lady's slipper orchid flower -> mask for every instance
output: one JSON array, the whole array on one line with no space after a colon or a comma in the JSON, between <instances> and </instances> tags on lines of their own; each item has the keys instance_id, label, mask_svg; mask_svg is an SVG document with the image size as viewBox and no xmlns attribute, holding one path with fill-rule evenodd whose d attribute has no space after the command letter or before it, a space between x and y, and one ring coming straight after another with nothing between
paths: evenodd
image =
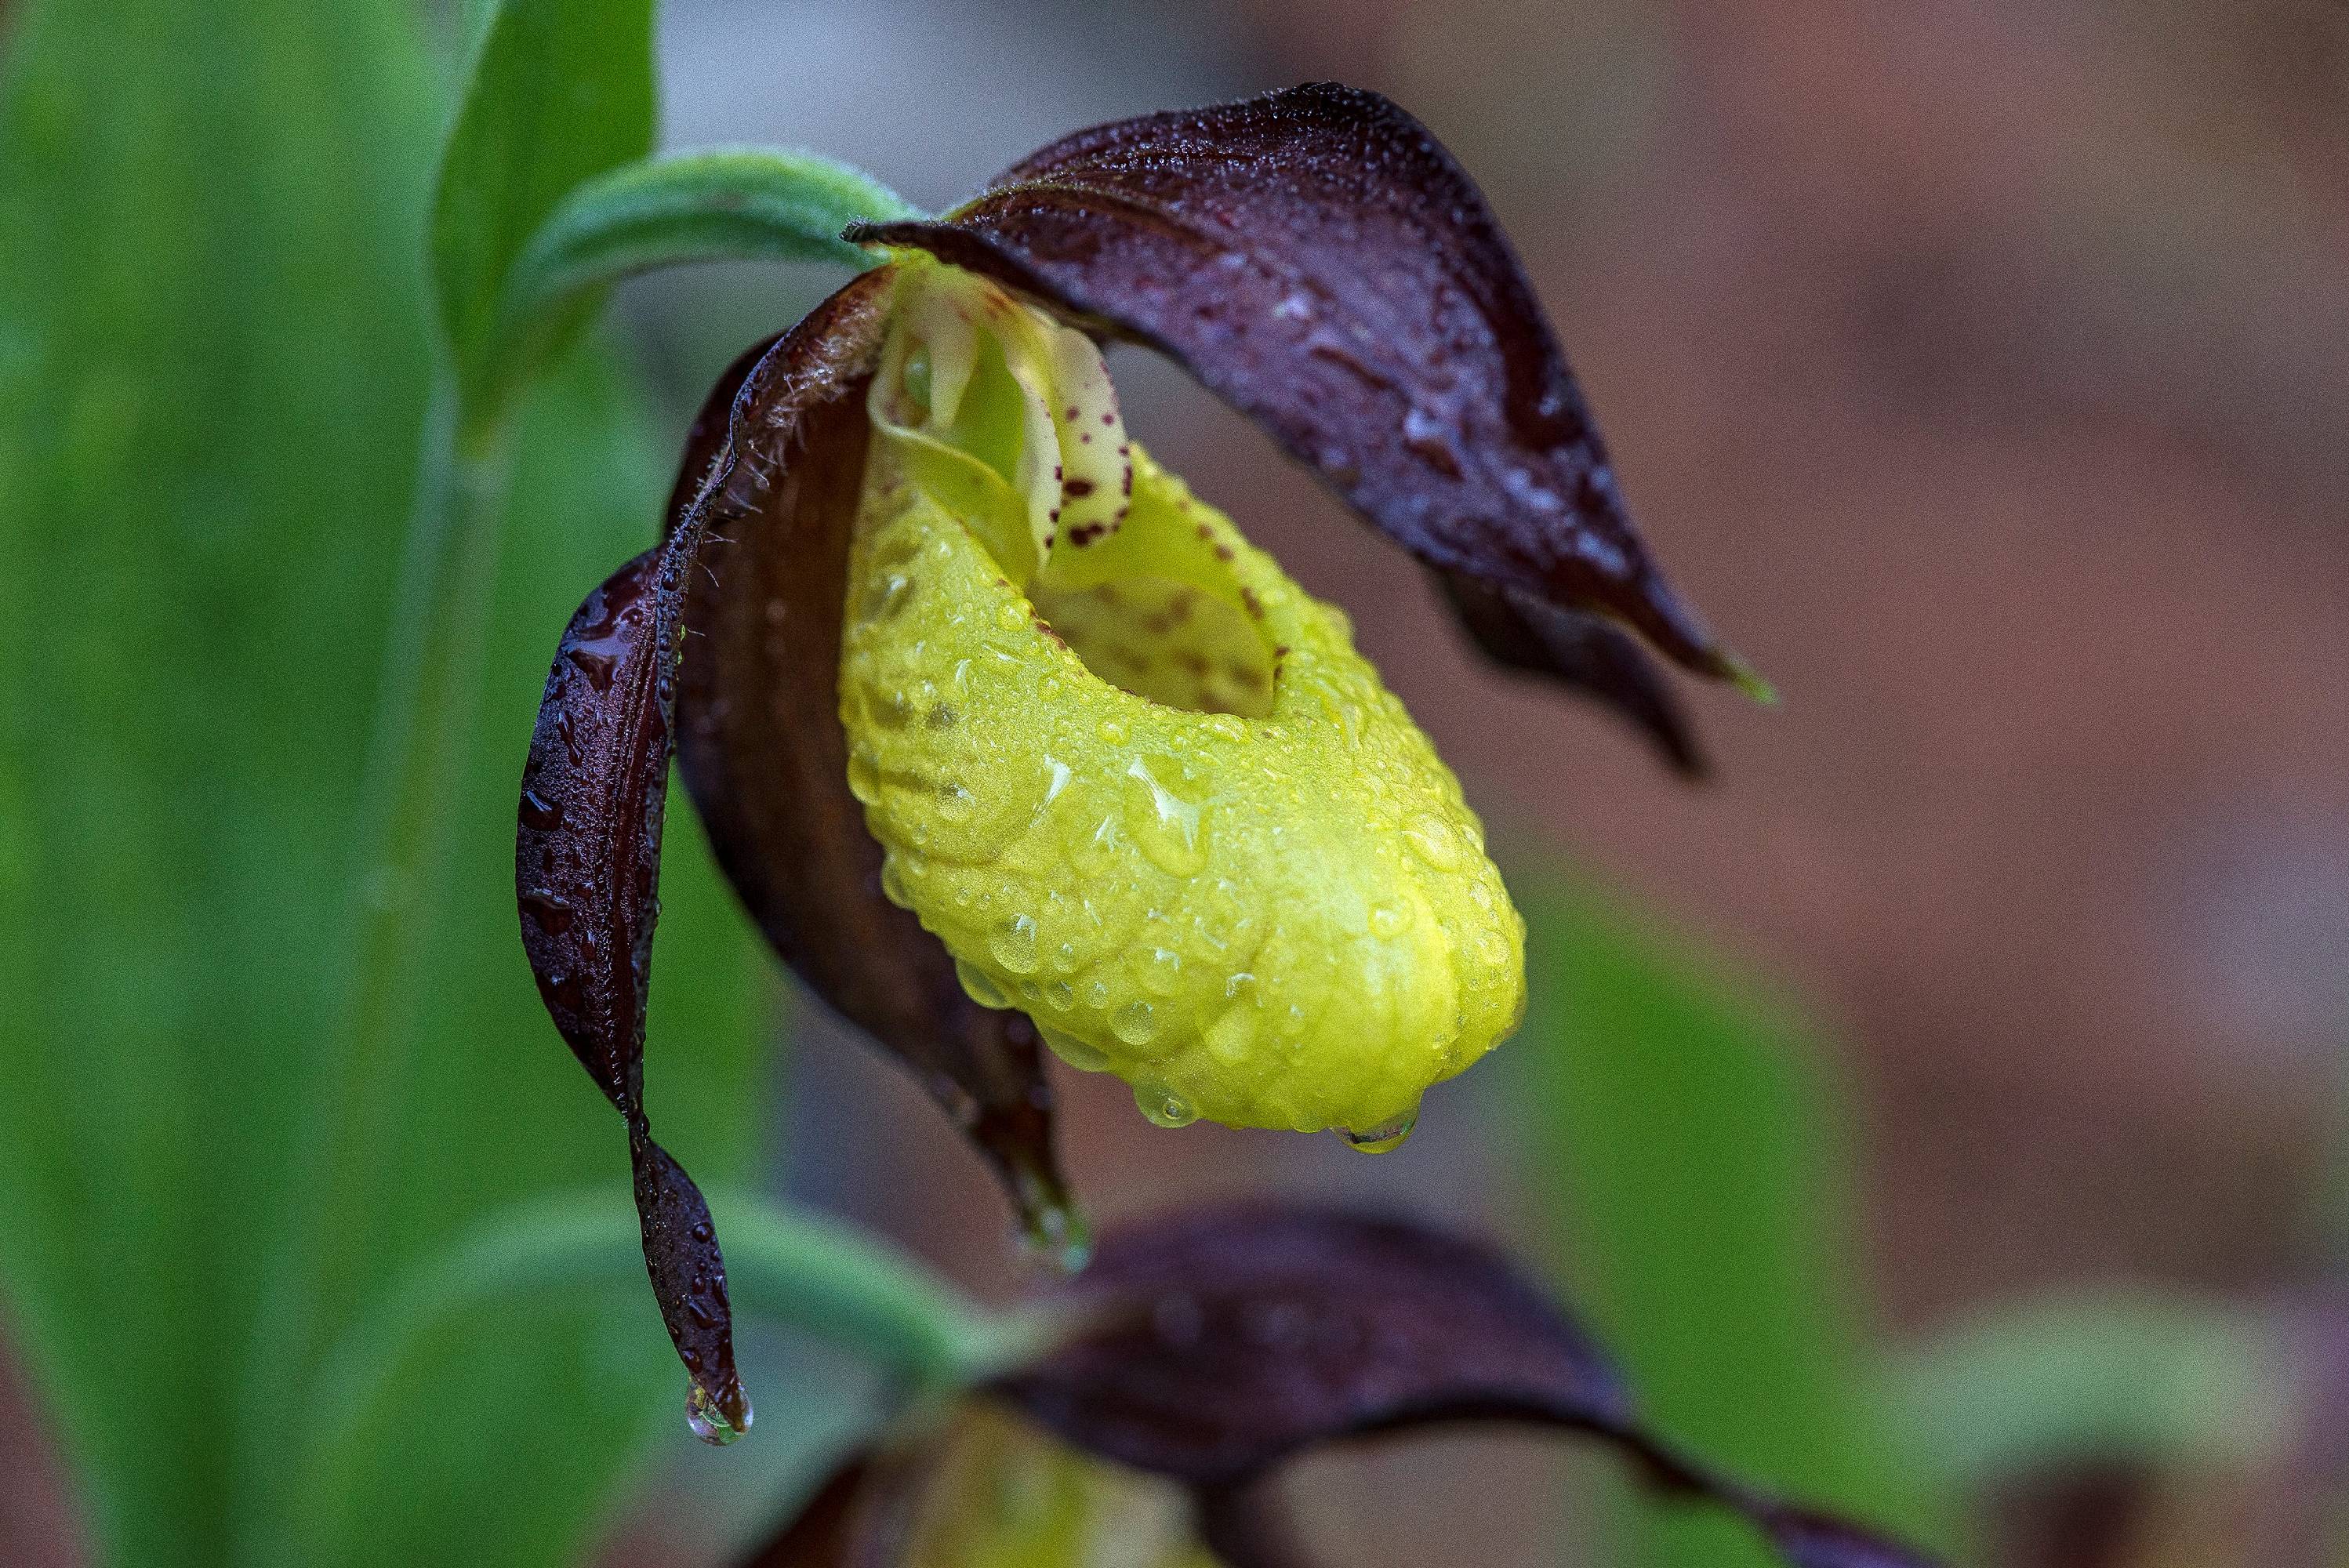
<instances>
[{"instance_id":1,"label":"lady's slipper orchid flower","mask_svg":"<svg viewBox=\"0 0 2349 1568\"><path fill-rule=\"evenodd\" d=\"M1480 646L1609 702L1692 769L1687 728L1633 633L1696 674L1754 684L1670 593L1628 522L1600 441L1519 266L1471 181L1419 124L1376 95L1326 85L1083 131L1033 156L946 219L853 228L884 261L723 377L690 438L665 540L591 594L563 638L525 774L517 865L525 944L559 1027L628 1121L654 1281L707 1418L737 1426L722 1273L698 1193L649 1137L640 1089L644 1002L671 740L725 871L778 951L835 1007L913 1066L1004 1176L1037 1240L1077 1252L1052 1154L1039 1041L1077 1067L1119 1073L1151 1119L1340 1131L1372 1150L1407 1135L1423 1094L1504 1038L1523 1010L1522 928L1455 779L1353 645L1344 614L1311 597L1128 437L1099 344L1134 341L1173 356L1431 567Z\"/></svg>"}]
</instances>

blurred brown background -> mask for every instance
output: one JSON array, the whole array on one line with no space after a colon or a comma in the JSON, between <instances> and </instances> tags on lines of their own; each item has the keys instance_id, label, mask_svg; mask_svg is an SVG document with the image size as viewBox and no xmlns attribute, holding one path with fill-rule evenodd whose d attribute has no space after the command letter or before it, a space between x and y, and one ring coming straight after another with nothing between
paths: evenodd
<instances>
[{"instance_id":1,"label":"blurred brown background","mask_svg":"<svg viewBox=\"0 0 2349 1568\"><path fill-rule=\"evenodd\" d=\"M1370 540L1254 433L1161 366L1116 360L1134 429L1318 592L1336 599L1517 860L1570 855L1794 985L1847 1051L1861 1118L1868 1259L1892 1323L1914 1330L2028 1284L2131 1278L2250 1291L2290 1277L2311 1254L2320 1152L2339 1118L2349 984L2349 7L2333 0L1232 0L1215 5L668 2L662 42L672 142L799 142L863 163L925 205L945 205L1033 145L1084 122L1330 76L1383 89L1428 121L1479 178L1524 253L1612 445L1638 519L1678 583L1787 696L1775 712L1692 693L1719 768L1713 786L1682 789L1605 720L1471 665L1408 561ZM1477 1077L1437 1093L1411 1147L1373 1165L1325 1140L1143 1126L1118 1084L1064 1074L1071 1161L1104 1217L1233 1188L1383 1188L1509 1226L1510 1203L1482 1132ZM804 1028L778 1162L795 1191L867 1218L980 1285L1005 1287L999 1201L945 1126L888 1070L817 1025ZM729 267L630 286L619 319L678 427L723 360L812 301L823 279ZM1486 1439L1433 1450L1456 1519L1572 1460ZM64 1532L53 1493L0 1487L0 1542ZM614 1560L673 1562L678 1514L656 1496ZM0 1430L0 1467L34 1466Z\"/></svg>"}]
</instances>

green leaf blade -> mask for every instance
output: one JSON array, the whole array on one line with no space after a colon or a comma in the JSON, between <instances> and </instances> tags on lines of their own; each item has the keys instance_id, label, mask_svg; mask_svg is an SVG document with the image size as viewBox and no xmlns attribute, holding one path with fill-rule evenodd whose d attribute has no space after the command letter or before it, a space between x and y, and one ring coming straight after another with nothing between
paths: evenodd
<instances>
[{"instance_id":1,"label":"green leaf blade","mask_svg":"<svg viewBox=\"0 0 2349 1568\"><path fill-rule=\"evenodd\" d=\"M1807 1034L1781 1004L1682 955L1682 944L1621 913L1592 892L1547 884L1526 897L1534 1013L1515 1051L1528 1090L1517 1099L1529 1176L1554 1212L1574 1298L1622 1361L1658 1427L1698 1454L1795 1499L1932 1544L1947 1515L1899 1457L1878 1386L1853 1246L1847 1129ZM1761 1568L1774 1561L1753 1537L1715 1520L1643 1508L1629 1515L1635 1561L1653 1568Z\"/></svg>"},{"instance_id":2,"label":"green leaf blade","mask_svg":"<svg viewBox=\"0 0 2349 1568\"><path fill-rule=\"evenodd\" d=\"M511 265L548 215L581 181L648 154L655 138L656 92L651 57L652 0L500 0L486 25L440 163L431 210L429 253L442 331L459 366L460 389L469 410L477 407L502 290ZM553 335L558 342L574 335L592 317L595 301L580 300Z\"/></svg>"},{"instance_id":3,"label":"green leaf blade","mask_svg":"<svg viewBox=\"0 0 2349 1568\"><path fill-rule=\"evenodd\" d=\"M0 965L13 1009L0 1037L0 1277L6 1310L87 1494L98 1548L112 1562L214 1563L228 1542L225 1415L281 1186L300 1054L324 1009L311 934L334 927L342 895L338 814L352 795L366 703L345 700L340 644L378 634L389 534L404 508L426 371L412 214L425 184L412 149L432 128L425 55L388 4L40 0L7 15L0 124L0 610L28 634L0 680L0 925L12 934Z\"/></svg>"},{"instance_id":4,"label":"green leaf blade","mask_svg":"<svg viewBox=\"0 0 2349 1568\"><path fill-rule=\"evenodd\" d=\"M1899 1417L1909 1450L1947 1486L1980 1495L2016 1480L2109 1466L2251 1473L2285 1457L2304 1417L2288 1319L2251 1307L2123 1287L2074 1288L1986 1307L1905 1351L1887 1372L1884 1398Z\"/></svg>"},{"instance_id":5,"label":"green leaf blade","mask_svg":"<svg viewBox=\"0 0 2349 1568\"><path fill-rule=\"evenodd\" d=\"M465 1342L484 1324L574 1322L610 1361L656 1373L670 1391L656 1429L675 1433L683 1381L665 1357L657 1319L646 1298L638 1222L625 1190L607 1188L533 1198L487 1216L410 1269L322 1368L319 1389L331 1395L335 1418L305 1459L301 1483L302 1562L437 1561L436 1516L450 1496L445 1488L415 1507L418 1470L439 1470L451 1451L477 1470L503 1445L571 1444L575 1429L542 1429L532 1409L467 1396L456 1408L482 1418L450 1434L441 1367L469 1365ZM729 1286L740 1321L764 1320L859 1357L903 1386L930 1393L961 1386L986 1373L1029 1327L992 1314L909 1257L829 1219L744 1194L712 1191L710 1207L727 1242ZM481 1510L475 1560L549 1567L572 1562L596 1518L573 1506L557 1521L514 1519L510 1509ZM609 1441L630 1442L629 1404L606 1402L586 1413L613 1426ZM788 1408L788 1389L776 1389L778 1408Z\"/></svg>"},{"instance_id":6,"label":"green leaf blade","mask_svg":"<svg viewBox=\"0 0 2349 1568\"><path fill-rule=\"evenodd\" d=\"M27 634L0 681L0 970L14 1009L0 1037L0 1313L57 1425L103 1563L254 1563L278 1544L238 1499L235 1437L262 1285L286 1241L296 1140L343 979L357 798L428 393L433 315L419 258L444 95L407 5L375 0L26 0L8 13L0 109L0 611ZM547 1024L515 943L511 883L513 784L554 634L585 586L652 536L675 458L606 355L573 355L515 432L515 481L479 696L481 720L453 810L450 896L437 909L415 1086L386 1120L399 1176L363 1228L369 1264L391 1275L480 1211L549 1187L627 1181L590 1090ZM350 1563L464 1561L492 1518L563 1563L677 1408L675 1365L657 1324L646 1328L639 1278L623 1350L595 1315L520 1315L476 1326L414 1365L434 1455L367 1505L397 1504L412 1531L362 1540ZM714 1181L741 1180L754 1157L771 995L750 983L757 955L688 815L674 820L652 1030L670 1042L657 1107L664 1136ZM481 1367L566 1439L471 1455ZM313 1410L288 1401L256 1439L265 1461L288 1463Z\"/></svg>"}]
</instances>

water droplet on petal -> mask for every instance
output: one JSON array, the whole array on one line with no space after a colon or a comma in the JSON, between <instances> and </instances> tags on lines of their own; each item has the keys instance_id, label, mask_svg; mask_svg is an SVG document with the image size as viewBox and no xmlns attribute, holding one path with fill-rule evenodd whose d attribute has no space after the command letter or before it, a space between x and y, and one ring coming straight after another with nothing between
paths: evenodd
<instances>
[{"instance_id":1,"label":"water droplet on petal","mask_svg":"<svg viewBox=\"0 0 2349 1568\"><path fill-rule=\"evenodd\" d=\"M868 752L852 752L849 761L847 778L851 793L860 803L870 806L879 799L880 782L874 760Z\"/></svg>"},{"instance_id":2,"label":"water droplet on petal","mask_svg":"<svg viewBox=\"0 0 2349 1568\"><path fill-rule=\"evenodd\" d=\"M1185 877L1196 874L1207 861L1202 830L1202 808L1173 792L1142 758L1136 758L1126 770L1127 777L1140 786L1140 808L1127 818L1130 834L1154 865L1171 876Z\"/></svg>"},{"instance_id":3,"label":"water droplet on petal","mask_svg":"<svg viewBox=\"0 0 2349 1568\"><path fill-rule=\"evenodd\" d=\"M1144 1081L1134 1084L1136 1104L1143 1115L1155 1125L1165 1128L1177 1128L1188 1125L1198 1119L1198 1112L1188 1101L1162 1086Z\"/></svg>"},{"instance_id":4,"label":"water droplet on petal","mask_svg":"<svg viewBox=\"0 0 2349 1568\"><path fill-rule=\"evenodd\" d=\"M1179 954L1168 948L1160 947L1154 950L1143 968L1142 982L1144 988L1156 995L1164 997L1174 995L1180 985L1183 960Z\"/></svg>"},{"instance_id":5,"label":"water droplet on petal","mask_svg":"<svg viewBox=\"0 0 2349 1568\"><path fill-rule=\"evenodd\" d=\"M693 1434L704 1442L716 1446L730 1444L746 1434L752 1424L752 1412L748 1398L738 1391L739 1418L730 1415L718 1400L697 1381L689 1387L687 1403L687 1422Z\"/></svg>"},{"instance_id":6,"label":"water droplet on petal","mask_svg":"<svg viewBox=\"0 0 2349 1568\"><path fill-rule=\"evenodd\" d=\"M1148 1044L1158 1033L1160 1022L1149 1002L1137 1000L1122 1008L1112 1019L1112 1030L1119 1039L1129 1045L1138 1047Z\"/></svg>"},{"instance_id":7,"label":"water droplet on petal","mask_svg":"<svg viewBox=\"0 0 2349 1568\"><path fill-rule=\"evenodd\" d=\"M1038 964L1036 921L1030 914L1020 913L995 931L989 939L989 949L996 961L1003 968L1019 975L1033 973Z\"/></svg>"},{"instance_id":8,"label":"water droplet on petal","mask_svg":"<svg viewBox=\"0 0 2349 1568\"><path fill-rule=\"evenodd\" d=\"M1245 1059L1254 1040L1256 1029L1255 1009L1245 1004L1227 1008L1206 1032L1203 1040L1208 1051L1219 1060L1228 1064L1236 1064Z\"/></svg>"},{"instance_id":9,"label":"water droplet on petal","mask_svg":"<svg viewBox=\"0 0 2349 1568\"><path fill-rule=\"evenodd\" d=\"M1106 1070L1111 1065L1110 1057L1102 1050L1062 1030L1039 1023L1037 1026L1040 1037L1052 1052L1070 1066L1082 1071L1092 1072Z\"/></svg>"},{"instance_id":10,"label":"water droplet on petal","mask_svg":"<svg viewBox=\"0 0 2349 1568\"><path fill-rule=\"evenodd\" d=\"M1447 824L1433 814L1422 813L1413 817L1404 825L1404 839L1413 853L1435 871L1447 872L1458 869L1464 858L1459 840Z\"/></svg>"}]
</instances>

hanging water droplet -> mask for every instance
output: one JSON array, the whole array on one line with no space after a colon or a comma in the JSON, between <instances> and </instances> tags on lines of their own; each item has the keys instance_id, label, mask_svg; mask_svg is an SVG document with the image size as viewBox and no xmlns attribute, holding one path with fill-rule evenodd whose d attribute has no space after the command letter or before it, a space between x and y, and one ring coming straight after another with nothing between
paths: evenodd
<instances>
[{"instance_id":1,"label":"hanging water droplet","mask_svg":"<svg viewBox=\"0 0 2349 1568\"><path fill-rule=\"evenodd\" d=\"M1123 1043L1137 1047L1148 1044L1158 1033L1160 1022L1149 1002L1137 1000L1122 1008L1112 1019L1112 1030Z\"/></svg>"},{"instance_id":2,"label":"hanging water droplet","mask_svg":"<svg viewBox=\"0 0 2349 1568\"><path fill-rule=\"evenodd\" d=\"M1105 1070L1111 1066L1111 1059L1103 1051L1062 1030L1040 1023L1036 1026L1040 1036L1050 1049L1070 1066L1082 1071L1094 1072Z\"/></svg>"},{"instance_id":3,"label":"hanging water droplet","mask_svg":"<svg viewBox=\"0 0 2349 1568\"><path fill-rule=\"evenodd\" d=\"M995 931L989 939L989 949L998 964L1006 970L1020 975L1032 974L1038 964L1036 921L1030 914L1020 913Z\"/></svg>"},{"instance_id":4,"label":"hanging water droplet","mask_svg":"<svg viewBox=\"0 0 2349 1568\"><path fill-rule=\"evenodd\" d=\"M914 905L912 895L905 882L903 871L897 857L893 853L885 857L880 875L880 884L885 896L893 903L902 908L912 909Z\"/></svg>"},{"instance_id":5,"label":"hanging water droplet","mask_svg":"<svg viewBox=\"0 0 2349 1568\"><path fill-rule=\"evenodd\" d=\"M1413 1110L1378 1127L1365 1130L1341 1130L1341 1135L1350 1147L1364 1154L1382 1154L1399 1148L1409 1139L1415 1126L1416 1114Z\"/></svg>"},{"instance_id":6,"label":"hanging water droplet","mask_svg":"<svg viewBox=\"0 0 2349 1568\"><path fill-rule=\"evenodd\" d=\"M974 966L958 958L955 962L956 974L966 994L981 1006L999 1010L1007 1008L1011 1005L993 979Z\"/></svg>"},{"instance_id":7,"label":"hanging water droplet","mask_svg":"<svg viewBox=\"0 0 2349 1568\"><path fill-rule=\"evenodd\" d=\"M862 751L852 752L849 760L847 777L851 793L860 803L870 806L877 800L881 789L878 771L871 754Z\"/></svg>"},{"instance_id":8,"label":"hanging water droplet","mask_svg":"<svg viewBox=\"0 0 2349 1568\"><path fill-rule=\"evenodd\" d=\"M1058 1198L1039 1198L1024 1203L1020 1236L1023 1252L1064 1275L1072 1276L1083 1271L1093 1253L1091 1228L1082 1211L1071 1202Z\"/></svg>"},{"instance_id":9,"label":"hanging water droplet","mask_svg":"<svg viewBox=\"0 0 2349 1568\"><path fill-rule=\"evenodd\" d=\"M752 1423L752 1411L748 1398L737 1387L736 1398L740 1416L730 1415L722 1404L697 1381L689 1386L687 1406L687 1423L696 1438L714 1446L729 1445L747 1434Z\"/></svg>"},{"instance_id":10,"label":"hanging water droplet","mask_svg":"<svg viewBox=\"0 0 2349 1568\"><path fill-rule=\"evenodd\" d=\"M1143 1115L1155 1125L1165 1128L1177 1128L1188 1125L1198 1119L1198 1112L1188 1101L1163 1086L1142 1081L1133 1085L1136 1103Z\"/></svg>"}]
</instances>

